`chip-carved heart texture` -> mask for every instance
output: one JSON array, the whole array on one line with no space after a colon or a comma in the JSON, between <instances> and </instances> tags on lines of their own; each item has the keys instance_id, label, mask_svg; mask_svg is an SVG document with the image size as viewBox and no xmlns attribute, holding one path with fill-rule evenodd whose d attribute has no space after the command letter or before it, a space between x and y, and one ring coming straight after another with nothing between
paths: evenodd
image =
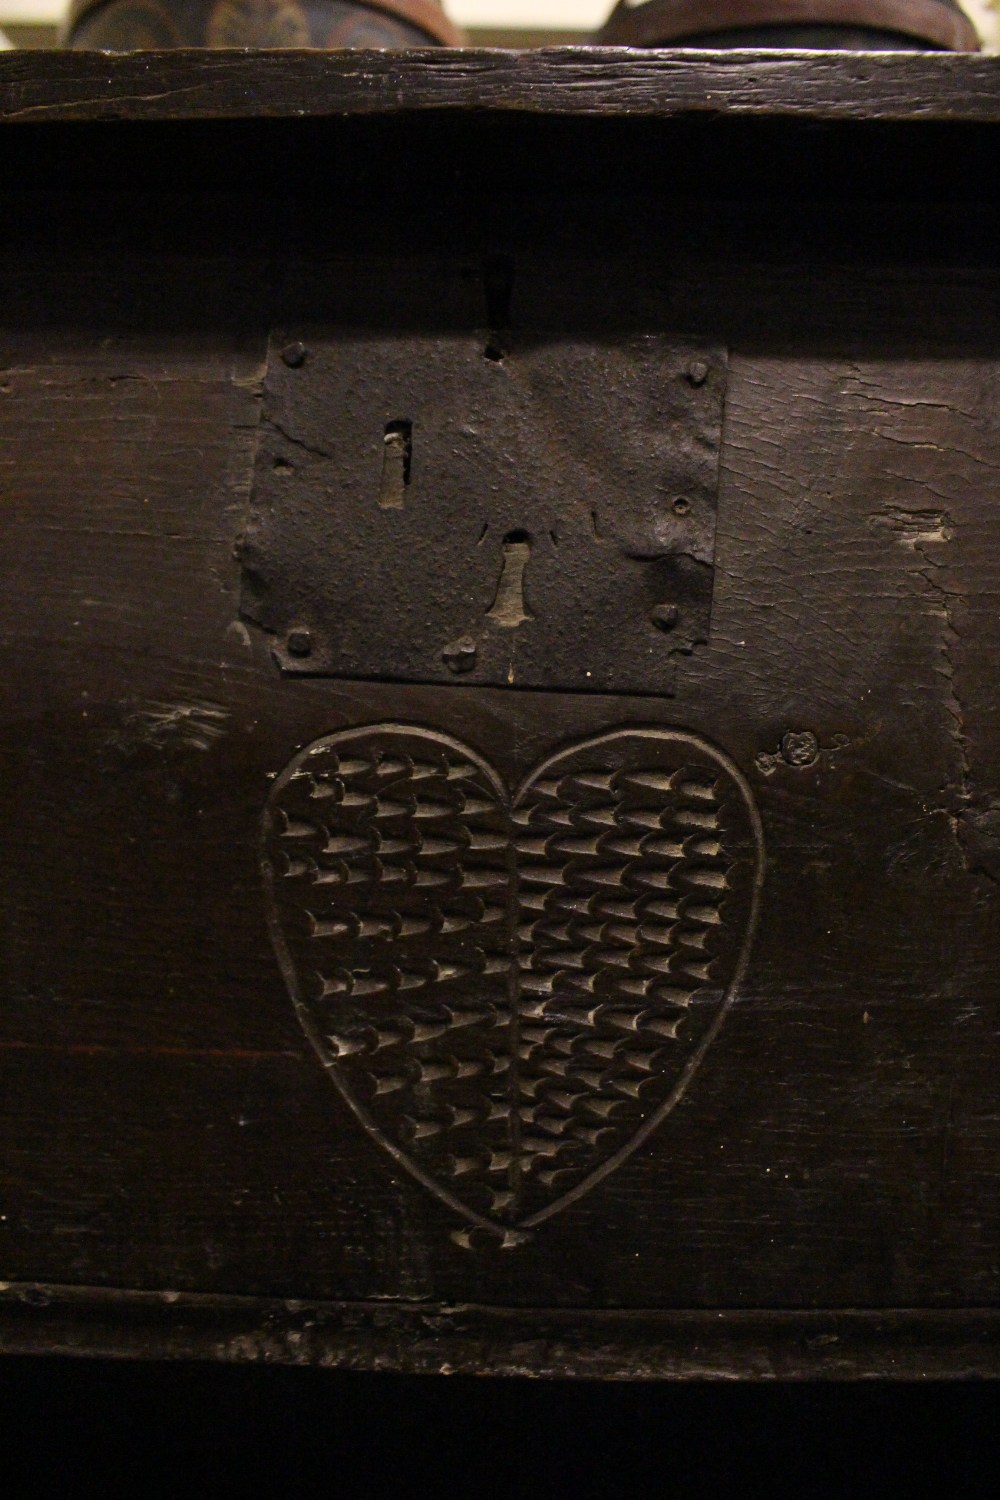
<instances>
[{"instance_id":1,"label":"chip-carved heart texture","mask_svg":"<svg viewBox=\"0 0 1000 1500\"><path fill-rule=\"evenodd\" d=\"M279 961L305 1031L355 1115L392 1156L468 1221L503 1234L538 1223L593 1186L646 1138L680 1097L719 1025L745 969L756 920L764 859L760 822L749 786L729 758L695 736L663 728L622 729L570 745L537 767L512 796L485 759L448 736L418 727L386 724L333 733L300 752L275 783L264 817L263 860L271 929Z\"/></svg>"}]
</instances>

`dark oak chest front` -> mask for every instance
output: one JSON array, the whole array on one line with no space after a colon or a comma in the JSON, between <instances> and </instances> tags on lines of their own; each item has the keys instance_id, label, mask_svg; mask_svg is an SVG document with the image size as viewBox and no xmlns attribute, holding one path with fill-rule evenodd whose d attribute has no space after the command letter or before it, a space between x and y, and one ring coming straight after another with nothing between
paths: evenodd
<instances>
[{"instance_id":1,"label":"dark oak chest front","mask_svg":"<svg viewBox=\"0 0 1000 1500\"><path fill-rule=\"evenodd\" d=\"M997 1371L1000 805L997 219L1000 66L985 57L568 51L545 53L43 55L0 58L3 312L0 346L0 914L0 1335L4 1348L325 1362L363 1368L614 1375L951 1375Z\"/></svg>"}]
</instances>

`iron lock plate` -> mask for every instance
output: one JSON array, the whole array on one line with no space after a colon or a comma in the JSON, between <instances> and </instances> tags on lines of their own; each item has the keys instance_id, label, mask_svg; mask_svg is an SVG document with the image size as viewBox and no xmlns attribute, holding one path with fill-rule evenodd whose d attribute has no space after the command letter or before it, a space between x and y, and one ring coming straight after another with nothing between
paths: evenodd
<instances>
[{"instance_id":1,"label":"iron lock plate","mask_svg":"<svg viewBox=\"0 0 1000 1500\"><path fill-rule=\"evenodd\" d=\"M237 550L243 567L241 614L274 636L274 658L287 674L663 695L672 691L676 657L707 641L711 609L726 352L718 346L651 333L603 339L541 332L506 335L502 350L470 332L407 337L287 328L271 337L249 520Z\"/></svg>"}]
</instances>

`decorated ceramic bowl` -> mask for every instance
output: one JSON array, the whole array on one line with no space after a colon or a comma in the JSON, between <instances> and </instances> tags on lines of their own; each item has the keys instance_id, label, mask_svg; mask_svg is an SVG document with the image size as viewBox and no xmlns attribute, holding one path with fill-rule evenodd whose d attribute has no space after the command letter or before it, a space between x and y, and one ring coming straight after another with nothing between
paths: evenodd
<instances>
[{"instance_id":1,"label":"decorated ceramic bowl","mask_svg":"<svg viewBox=\"0 0 1000 1500\"><path fill-rule=\"evenodd\" d=\"M361 48L394 49L433 45L462 46L462 33L449 22L437 0L372 0L367 5L348 0L73 0L66 23L64 41L71 49L115 52L193 47L226 48Z\"/></svg>"}]
</instances>

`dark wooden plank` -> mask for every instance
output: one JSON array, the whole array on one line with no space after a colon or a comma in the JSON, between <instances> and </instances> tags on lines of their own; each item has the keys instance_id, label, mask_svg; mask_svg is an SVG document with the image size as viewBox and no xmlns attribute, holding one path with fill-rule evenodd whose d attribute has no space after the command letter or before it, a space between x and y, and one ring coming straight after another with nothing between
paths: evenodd
<instances>
[{"instance_id":1,"label":"dark wooden plank","mask_svg":"<svg viewBox=\"0 0 1000 1500\"><path fill-rule=\"evenodd\" d=\"M11 124L47 121L234 119L345 115L392 115L428 110L494 111L578 116L769 116L815 120L949 121L988 122L1000 119L1000 59L971 54L806 53L631 51L626 49L564 48L521 52L441 49L407 52L173 52L110 56L79 52L13 53L0 57L0 120Z\"/></svg>"},{"instance_id":2,"label":"dark wooden plank","mask_svg":"<svg viewBox=\"0 0 1000 1500\"><path fill-rule=\"evenodd\" d=\"M611 1379L672 1379L839 1380L874 1377L902 1381L1000 1376L1000 1311L994 1309L871 1311L838 1309L562 1311L432 1303L324 1302L4 1282L0 1286L0 1352L220 1360L448 1375L564 1376L568 1370L585 1377Z\"/></svg>"}]
</instances>

